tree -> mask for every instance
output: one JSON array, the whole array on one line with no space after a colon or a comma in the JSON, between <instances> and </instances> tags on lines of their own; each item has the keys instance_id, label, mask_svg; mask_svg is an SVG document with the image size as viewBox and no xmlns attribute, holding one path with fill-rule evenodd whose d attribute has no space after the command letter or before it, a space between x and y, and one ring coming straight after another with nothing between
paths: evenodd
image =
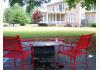
<instances>
[{"instance_id":1,"label":"tree","mask_svg":"<svg viewBox=\"0 0 100 70\"><path fill-rule=\"evenodd\" d=\"M36 1L30 0L28 2L27 0L27 5L26 10L29 14L32 10L33 9L34 9L42 4L41 3L41 2L37 0Z\"/></svg>"},{"instance_id":2,"label":"tree","mask_svg":"<svg viewBox=\"0 0 100 70\"><path fill-rule=\"evenodd\" d=\"M22 6L23 6L28 3L32 2L33 3L40 3L38 4L43 3L47 3L51 0L9 0L10 6L12 6L16 3L17 3ZM3 0L5 1L7 0Z\"/></svg>"},{"instance_id":3,"label":"tree","mask_svg":"<svg viewBox=\"0 0 100 70\"><path fill-rule=\"evenodd\" d=\"M24 9L17 4L15 4L15 5L11 7L6 9L4 13L4 17L6 22L13 24L19 24L23 25L30 22L30 20Z\"/></svg>"},{"instance_id":4,"label":"tree","mask_svg":"<svg viewBox=\"0 0 100 70\"><path fill-rule=\"evenodd\" d=\"M33 20L37 25L38 23L39 22L42 20L42 15L41 11L37 10L33 13Z\"/></svg>"},{"instance_id":5,"label":"tree","mask_svg":"<svg viewBox=\"0 0 100 70\"><path fill-rule=\"evenodd\" d=\"M40 6L42 3L47 3L51 0L9 0L10 7L11 6L12 6L16 3L17 3L22 6L26 5L26 9L29 14L30 12L30 11L36 7Z\"/></svg>"},{"instance_id":6,"label":"tree","mask_svg":"<svg viewBox=\"0 0 100 70\"><path fill-rule=\"evenodd\" d=\"M25 5L27 0L9 0L10 7L11 6L12 6L17 3L22 6L24 6Z\"/></svg>"},{"instance_id":7,"label":"tree","mask_svg":"<svg viewBox=\"0 0 100 70\"><path fill-rule=\"evenodd\" d=\"M96 0L66 0L64 1L68 4L69 8L70 9L74 7L76 7L76 6L79 2L81 5L81 7L83 7L87 10L89 10L93 8L96 8Z\"/></svg>"}]
</instances>

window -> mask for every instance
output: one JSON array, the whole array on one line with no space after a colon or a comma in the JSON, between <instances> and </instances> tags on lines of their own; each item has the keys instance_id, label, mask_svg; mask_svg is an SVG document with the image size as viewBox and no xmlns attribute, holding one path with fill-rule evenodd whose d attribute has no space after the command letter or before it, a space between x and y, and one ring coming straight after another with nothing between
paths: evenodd
<instances>
[{"instance_id":1,"label":"window","mask_svg":"<svg viewBox=\"0 0 100 70\"><path fill-rule=\"evenodd\" d=\"M73 24L75 21L75 14L73 13L72 17L73 15Z\"/></svg>"},{"instance_id":2,"label":"window","mask_svg":"<svg viewBox=\"0 0 100 70\"><path fill-rule=\"evenodd\" d=\"M70 24L70 14L68 14L68 21Z\"/></svg>"},{"instance_id":3,"label":"window","mask_svg":"<svg viewBox=\"0 0 100 70\"><path fill-rule=\"evenodd\" d=\"M54 5L53 7L53 12L54 10Z\"/></svg>"},{"instance_id":4,"label":"window","mask_svg":"<svg viewBox=\"0 0 100 70\"><path fill-rule=\"evenodd\" d=\"M69 19L67 20L71 23L74 23L75 21L75 14L74 13L70 13L68 16Z\"/></svg>"},{"instance_id":5,"label":"window","mask_svg":"<svg viewBox=\"0 0 100 70\"><path fill-rule=\"evenodd\" d=\"M59 5L59 11L62 11L62 5Z\"/></svg>"}]
</instances>

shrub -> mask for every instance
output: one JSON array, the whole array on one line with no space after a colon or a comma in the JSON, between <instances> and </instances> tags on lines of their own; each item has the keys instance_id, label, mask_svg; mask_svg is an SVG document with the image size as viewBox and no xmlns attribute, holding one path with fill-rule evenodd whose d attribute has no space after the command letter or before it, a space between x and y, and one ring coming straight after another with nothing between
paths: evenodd
<instances>
[{"instance_id":1,"label":"shrub","mask_svg":"<svg viewBox=\"0 0 100 70\"><path fill-rule=\"evenodd\" d=\"M8 8L4 11L4 19L5 17L4 21L6 21L8 23L17 24L24 25L30 22L30 18L29 17L25 11L20 5L16 4Z\"/></svg>"},{"instance_id":2,"label":"shrub","mask_svg":"<svg viewBox=\"0 0 100 70\"><path fill-rule=\"evenodd\" d=\"M92 23L91 26L92 27L96 27L96 23Z\"/></svg>"},{"instance_id":3,"label":"shrub","mask_svg":"<svg viewBox=\"0 0 100 70\"><path fill-rule=\"evenodd\" d=\"M44 23L40 23L39 26L48 26L48 25Z\"/></svg>"}]
</instances>

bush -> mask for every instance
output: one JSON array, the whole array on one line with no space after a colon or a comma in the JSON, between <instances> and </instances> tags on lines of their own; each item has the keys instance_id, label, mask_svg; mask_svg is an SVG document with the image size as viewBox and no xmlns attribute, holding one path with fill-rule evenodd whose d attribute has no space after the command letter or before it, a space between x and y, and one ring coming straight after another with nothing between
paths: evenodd
<instances>
[{"instance_id":1,"label":"bush","mask_svg":"<svg viewBox=\"0 0 100 70\"><path fill-rule=\"evenodd\" d=\"M96 27L96 23L92 23L91 26L92 27Z\"/></svg>"},{"instance_id":2,"label":"bush","mask_svg":"<svg viewBox=\"0 0 100 70\"><path fill-rule=\"evenodd\" d=\"M39 26L46 26L48 25L44 23L40 23Z\"/></svg>"},{"instance_id":3,"label":"bush","mask_svg":"<svg viewBox=\"0 0 100 70\"><path fill-rule=\"evenodd\" d=\"M3 20L9 23L16 24L24 25L30 22L30 18L29 17L25 11L20 5L16 4L8 8L4 11L4 16L5 20Z\"/></svg>"}]
</instances>

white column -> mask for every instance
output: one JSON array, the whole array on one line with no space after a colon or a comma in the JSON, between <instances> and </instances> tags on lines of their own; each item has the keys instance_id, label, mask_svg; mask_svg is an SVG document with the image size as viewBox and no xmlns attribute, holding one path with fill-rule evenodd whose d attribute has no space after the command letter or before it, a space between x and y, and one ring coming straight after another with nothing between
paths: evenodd
<instances>
[{"instance_id":1,"label":"white column","mask_svg":"<svg viewBox=\"0 0 100 70\"><path fill-rule=\"evenodd\" d=\"M52 22L54 22L54 17L52 13Z\"/></svg>"},{"instance_id":2,"label":"white column","mask_svg":"<svg viewBox=\"0 0 100 70\"><path fill-rule=\"evenodd\" d=\"M47 21L47 25L48 23L48 18L49 20L48 15L48 11L47 13L47 19L46 17Z\"/></svg>"},{"instance_id":3,"label":"white column","mask_svg":"<svg viewBox=\"0 0 100 70\"><path fill-rule=\"evenodd\" d=\"M61 12L60 14L60 24L61 22Z\"/></svg>"},{"instance_id":4,"label":"white column","mask_svg":"<svg viewBox=\"0 0 100 70\"><path fill-rule=\"evenodd\" d=\"M55 14L55 24L57 20L56 17L56 12Z\"/></svg>"},{"instance_id":5,"label":"white column","mask_svg":"<svg viewBox=\"0 0 100 70\"><path fill-rule=\"evenodd\" d=\"M55 23L57 27L57 14L55 12Z\"/></svg>"},{"instance_id":6,"label":"white column","mask_svg":"<svg viewBox=\"0 0 100 70\"><path fill-rule=\"evenodd\" d=\"M51 23L52 18L50 13L50 21L49 22Z\"/></svg>"},{"instance_id":7,"label":"white column","mask_svg":"<svg viewBox=\"0 0 100 70\"><path fill-rule=\"evenodd\" d=\"M82 9L79 5L79 12L77 13L78 15L78 25L80 28L81 24L81 17Z\"/></svg>"},{"instance_id":8,"label":"white column","mask_svg":"<svg viewBox=\"0 0 100 70\"><path fill-rule=\"evenodd\" d=\"M44 22L44 18L45 16L43 14L42 21L43 22Z\"/></svg>"},{"instance_id":9,"label":"white column","mask_svg":"<svg viewBox=\"0 0 100 70\"><path fill-rule=\"evenodd\" d=\"M53 13L52 15L52 23L53 21Z\"/></svg>"},{"instance_id":10,"label":"white column","mask_svg":"<svg viewBox=\"0 0 100 70\"><path fill-rule=\"evenodd\" d=\"M50 20L50 16L48 14L48 23Z\"/></svg>"},{"instance_id":11,"label":"white column","mask_svg":"<svg viewBox=\"0 0 100 70\"><path fill-rule=\"evenodd\" d=\"M50 24L52 20L52 14L50 14Z\"/></svg>"},{"instance_id":12,"label":"white column","mask_svg":"<svg viewBox=\"0 0 100 70\"><path fill-rule=\"evenodd\" d=\"M65 24L67 22L66 19L67 17L65 12L65 22L64 20Z\"/></svg>"}]
</instances>

